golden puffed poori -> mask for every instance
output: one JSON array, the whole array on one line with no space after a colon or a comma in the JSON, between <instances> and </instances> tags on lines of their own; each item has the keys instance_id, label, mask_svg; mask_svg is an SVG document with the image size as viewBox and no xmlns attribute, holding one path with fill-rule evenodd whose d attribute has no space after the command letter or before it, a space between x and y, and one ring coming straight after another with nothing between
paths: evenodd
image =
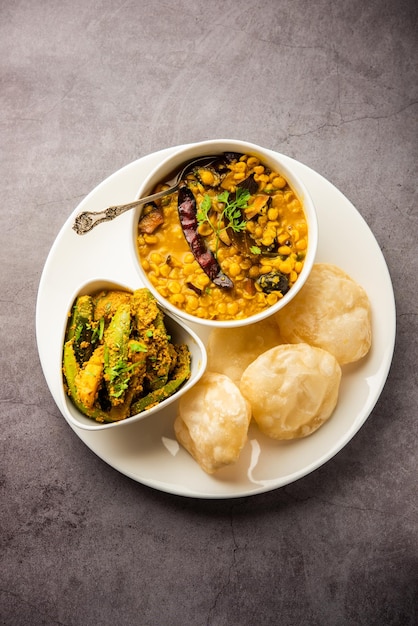
<instances>
[{"instance_id":1,"label":"golden puffed poori","mask_svg":"<svg viewBox=\"0 0 418 626\"><path fill-rule=\"evenodd\" d=\"M246 442L249 424L251 417L251 409L235 383L225 375L211 372L206 372L199 382L182 397L179 403L178 414L174 423L174 428L177 440L193 457L205 472L211 474L222 467L236 462Z\"/></svg>"},{"instance_id":2,"label":"golden puffed poori","mask_svg":"<svg viewBox=\"0 0 418 626\"><path fill-rule=\"evenodd\" d=\"M240 386L242 393L251 405L253 417L261 431L271 438L282 440L294 439L309 435L319 428L331 415L337 403L341 378L341 368L333 355L324 350L300 343L280 345L265 352L249 365L242 375Z\"/></svg>"},{"instance_id":3,"label":"golden puffed poori","mask_svg":"<svg viewBox=\"0 0 418 626\"><path fill-rule=\"evenodd\" d=\"M207 342L208 370L224 374L238 384L245 368L258 356L265 351L281 343L278 326L274 319L270 318L242 327L229 329L225 328L217 328L211 331Z\"/></svg>"},{"instance_id":4,"label":"golden puffed poori","mask_svg":"<svg viewBox=\"0 0 418 626\"><path fill-rule=\"evenodd\" d=\"M356 362L367 354L371 345L371 308L369 299L364 289L341 269L334 265L322 263L314 265L305 285L289 304L275 315L283 341L290 343L306 343L327 350L335 356L340 365Z\"/></svg>"}]
</instances>

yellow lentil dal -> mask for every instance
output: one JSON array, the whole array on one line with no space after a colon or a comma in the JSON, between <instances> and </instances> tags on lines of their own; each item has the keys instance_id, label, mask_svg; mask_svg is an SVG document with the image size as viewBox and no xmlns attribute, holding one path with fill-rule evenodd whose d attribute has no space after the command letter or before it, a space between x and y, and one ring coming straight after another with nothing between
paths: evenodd
<instances>
[{"instance_id":1,"label":"yellow lentil dal","mask_svg":"<svg viewBox=\"0 0 418 626\"><path fill-rule=\"evenodd\" d=\"M224 162L220 177L215 166L204 168L187 175L185 182L194 195L198 214L205 199L209 195L211 208L207 215L208 219L199 223L198 232L214 255L223 273L233 281L233 289L227 289L216 286L199 265L186 240L179 218L177 192L156 202L159 211L163 211L163 222L152 232L144 232L138 227L137 245L141 264L149 279L162 297L181 310L196 317L217 320L233 320L246 318L256 314L275 304L297 280L303 266L308 243L308 227L301 202L280 172L272 171L255 156L238 154ZM232 199L242 183L252 178L251 193L241 211L240 222L245 223L240 232L234 233L221 213L226 203L218 201L218 196L226 191ZM163 183L156 186L154 192L165 188ZM144 215L154 208L149 206L144 209Z\"/></svg>"}]
</instances>

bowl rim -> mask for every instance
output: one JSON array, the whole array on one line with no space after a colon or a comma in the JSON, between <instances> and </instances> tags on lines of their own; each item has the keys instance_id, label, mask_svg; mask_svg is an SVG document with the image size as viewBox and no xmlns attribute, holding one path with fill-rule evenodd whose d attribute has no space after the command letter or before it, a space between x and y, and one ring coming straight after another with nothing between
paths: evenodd
<instances>
[{"instance_id":1,"label":"bowl rim","mask_svg":"<svg viewBox=\"0 0 418 626\"><path fill-rule=\"evenodd\" d=\"M142 267L136 244L138 220L142 212L143 206L139 207L132 212L132 243L134 263L141 280L150 290L161 306L188 323L211 328L234 328L249 325L270 317L286 306L297 294L305 283L315 261L318 244L318 219L314 202L304 182L289 166L281 157L291 158L254 143L236 139L209 139L173 147L175 151L164 158L144 179L139 187L136 195L137 199L149 194L154 185L187 160L208 154L222 154L229 151L234 151L253 154L270 166L270 163L282 173L287 180L301 202L308 223L309 233L309 240L307 253L302 271L297 281L287 293L275 304L256 314L245 318L233 320L215 320L194 316L178 308L161 295L148 278ZM220 148L221 144L226 144L226 148ZM183 154L187 155L184 159L180 160ZM158 174L159 170L166 173Z\"/></svg>"},{"instance_id":2,"label":"bowl rim","mask_svg":"<svg viewBox=\"0 0 418 626\"><path fill-rule=\"evenodd\" d=\"M193 343L198 356L198 362L192 365L192 373L190 377L175 393L156 405L142 412L120 421L101 423L84 415L71 401L64 389L63 373L61 373L61 382L60 389L61 403L65 411L65 416L71 425L86 430L106 430L112 428L120 427L141 421L162 411L169 405L177 401L184 393L190 389L200 380L207 368L207 351L204 343L197 333L180 318L169 311L159 301L158 303L165 316L169 319L168 325L177 325L187 338L187 344ZM132 293L137 289L115 281L104 278L91 278L80 285L72 292L72 296L68 300L67 312L70 312L75 299L80 295L90 294L101 289L115 289ZM68 321L68 316L63 324L61 335L61 346L64 346L65 335ZM61 354L61 371L62 369L62 352Z\"/></svg>"}]
</instances>

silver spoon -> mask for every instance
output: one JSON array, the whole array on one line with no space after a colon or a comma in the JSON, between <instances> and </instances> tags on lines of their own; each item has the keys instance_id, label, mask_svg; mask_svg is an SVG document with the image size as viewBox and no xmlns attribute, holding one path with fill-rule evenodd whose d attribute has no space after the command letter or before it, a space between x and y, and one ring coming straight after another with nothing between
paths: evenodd
<instances>
[{"instance_id":1,"label":"silver spoon","mask_svg":"<svg viewBox=\"0 0 418 626\"><path fill-rule=\"evenodd\" d=\"M165 196L174 193L179 188L182 178L188 173L198 166L208 165L214 161L219 156L211 155L196 159L189 162L171 179L165 182L170 188L127 204L108 207L108 208L102 211L95 212L85 211L77 215L72 228L79 235L85 234L101 223L113 220L114 219L127 211Z\"/></svg>"}]
</instances>

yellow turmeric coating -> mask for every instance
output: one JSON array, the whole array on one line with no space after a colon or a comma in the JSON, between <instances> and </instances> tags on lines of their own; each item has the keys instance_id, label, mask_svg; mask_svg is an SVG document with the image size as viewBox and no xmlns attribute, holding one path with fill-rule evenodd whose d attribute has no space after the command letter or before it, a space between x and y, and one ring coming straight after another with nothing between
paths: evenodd
<instances>
[{"instance_id":1,"label":"yellow turmeric coating","mask_svg":"<svg viewBox=\"0 0 418 626\"><path fill-rule=\"evenodd\" d=\"M131 296L128 292L117 290L112 290L110 291L104 291L98 294L96 298L95 304L94 317L96 321L103 317L107 322L111 319L120 305L130 303Z\"/></svg>"},{"instance_id":2,"label":"yellow turmeric coating","mask_svg":"<svg viewBox=\"0 0 418 626\"><path fill-rule=\"evenodd\" d=\"M284 274L289 288L295 283L303 267L308 241L308 227L301 202L282 175L272 171L255 156L241 155L240 159L227 165L229 170L218 185L213 186L211 173L200 170L195 174L189 174L186 181L194 195L198 212L206 196L210 197L212 207L208 220L199 225L198 232L204 239L207 247L214 253L223 273L233 280L233 289L224 289L216 287L202 269L192 253L186 240L179 220L176 194L169 195L160 201L164 214L164 222L151 234L138 232L137 246L142 266L153 286L172 304L187 313L201 318L223 320L242 319L258 313L275 304L284 294L279 290L264 291L260 286L260 275L280 272ZM217 197L225 191L234 194L242 181L253 175L258 190L251 194L242 213L242 219L246 221L244 232L236 234L225 224L217 222L224 206ZM159 184L154 191L160 190L165 185ZM217 241L215 231L217 227L219 236Z\"/></svg>"},{"instance_id":3,"label":"yellow turmeric coating","mask_svg":"<svg viewBox=\"0 0 418 626\"><path fill-rule=\"evenodd\" d=\"M104 346L100 344L94 351L90 358L79 371L75 379L78 397L81 403L91 410L97 397L98 390L103 378L104 362Z\"/></svg>"}]
</instances>

